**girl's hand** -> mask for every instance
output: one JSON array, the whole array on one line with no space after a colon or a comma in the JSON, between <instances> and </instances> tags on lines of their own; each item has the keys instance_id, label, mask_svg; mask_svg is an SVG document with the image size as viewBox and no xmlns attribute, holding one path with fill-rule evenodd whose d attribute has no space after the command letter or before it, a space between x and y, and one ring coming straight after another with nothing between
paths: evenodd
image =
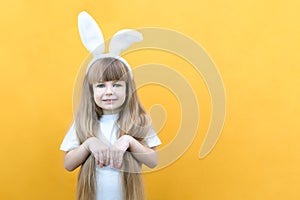
<instances>
[{"instance_id":1,"label":"girl's hand","mask_svg":"<svg viewBox=\"0 0 300 200\"><path fill-rule=\"evenodd\" d=\"M95 137L90 137L92 138L88 138L84 144L85 144L85 148L91 153L92 153L95 159L96 163L99 167L104 167L108 165L109 165L109 147L104 143L102 141Z\"/></svg>"},{"instance_id":2,"label":"girl's hand","mask_svg":"<svg viewBox=\"0 0 300 200\"><path fill-rule=\"evenodd\" d=\"M110 167L118 169L120 169L122 165L123 160L123 156L125 152L129 147L130 145L130 141L132 138L131 136L127 135L123 135L111 146L109 151L110 155L109 154L110 159L109 164L110 162Z\"/></svg>"}]
</instances>

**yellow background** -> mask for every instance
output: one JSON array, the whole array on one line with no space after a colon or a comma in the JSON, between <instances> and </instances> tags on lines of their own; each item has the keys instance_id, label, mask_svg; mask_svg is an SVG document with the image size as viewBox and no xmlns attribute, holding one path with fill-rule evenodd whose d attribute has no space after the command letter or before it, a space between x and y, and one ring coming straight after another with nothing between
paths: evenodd
<instances>
[{"instance_id":1,"label":"yellow background","mask_svg":"<svg viewBox=\"0 0 300 200\"><path fill-rule=\"evenodd\" d=\"M201 111L201 119L198 133L193 143L183 156L170 166L144 176L148 199L203 199L207 200L258 199L300 199L300 137L299 119L300 111L299 102L300 94L299 63L300 41L299 16L300 4L297 0L276 1L272 0L261 1L257 0L247 1L234 0L192 1L157 0L145 1L118 1L114 0L100 1L39 1L35 0L27 1L1 1L0 73L1 109L0 175L1 179L0 199L74 199L77 171L70 173L63 169L63 153L59 151L60 144L72 120L72 95L75 78L81 64L88 54L80 41L77 29L77 14L84 9L94 16L101 25L105 38L109 38L118 30L124 28L159 27L176 30L192 38L205 48L216 64L223 79L227 97L227 111L225 125L219 141L209 156L202 160L198 159L199 150L208 127L210 116L210 98L202 79L190 77L190 83L198 85L197 95ZM150 52L133 61L134 65L149 62L163 63L180 70L180 61L167 54L156 52ZM164 131L159 135L166 145L174 136L172 124L179 119L175 112L173 119L169 113ZM148 110L158 95L148 95L157 91L149 89L141 92L141 98ZM166 112L172 111L172 100L170 105L166 107ZM183 70L182 73L189 77L189 73ZM164 105L164 98L157 98Z\"/></svg>"}]
</instances>

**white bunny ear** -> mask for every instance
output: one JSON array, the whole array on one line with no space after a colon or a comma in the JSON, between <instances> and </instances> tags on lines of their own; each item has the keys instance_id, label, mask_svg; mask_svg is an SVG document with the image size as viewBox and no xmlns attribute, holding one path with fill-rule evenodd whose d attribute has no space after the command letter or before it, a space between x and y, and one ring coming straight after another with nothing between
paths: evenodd
<instances>
[{"instance_id":1,"label":"white bunny ear","mask_svg":"<svg viewBox=\"0 0 300 200\"><path fill-rule=\"evenodd\" d=\"M136 42L139 42L143 40L143 37L141 33L137 31L129 29L125 29L117 32L112 38L110 42L109 48L109 52L114 54L116 55L120 55L121 51L122 51L127 48L132 44Z\"/></svg>"},{"instance_id":2,"label":"white bunny ear","mask_svg":"<svg viewBox=\"0 0 300 200\"><path fill-rule=\"evenodd\" d=\"M93 55L98 55L103 53L105 48L104 45L104 39L101 31L98 25L94 19L93 19L87 12L83 11L79 13L78 18L78 26L79 32L82 42L89 52L95 54Z\"/></svg>"}]
</instances>

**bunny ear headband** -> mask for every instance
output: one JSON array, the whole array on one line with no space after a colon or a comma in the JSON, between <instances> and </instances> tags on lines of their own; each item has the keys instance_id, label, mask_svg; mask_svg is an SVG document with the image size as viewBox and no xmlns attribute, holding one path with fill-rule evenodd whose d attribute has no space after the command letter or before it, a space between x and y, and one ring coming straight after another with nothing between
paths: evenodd
<instances>
[{"instance_id":1,"label":"bunny ear headband","mask_svg":"<svg viewBox=\"0 0 300 200\"><path fill-rule=\"evenodd\" d=\"M131 77L133 77L130 66L126 60L120 56L121 52L129 47L133 43L142 41L143 37L141 33L137 31L130 29L125 29L121 30L114 34L110 41L109 48L109 53L104 53L105 47L105 42L101 30L95 20L87 13L87 12L83 11L78 14L78 27L80 36L83 44L89 52L93 54L93 60L89 63L87 68L86 73L88 72L90 66L97 60L102 58L109 57L115 58L119 60L124 63L130 73Z\"/></svg>"}]
</instances>

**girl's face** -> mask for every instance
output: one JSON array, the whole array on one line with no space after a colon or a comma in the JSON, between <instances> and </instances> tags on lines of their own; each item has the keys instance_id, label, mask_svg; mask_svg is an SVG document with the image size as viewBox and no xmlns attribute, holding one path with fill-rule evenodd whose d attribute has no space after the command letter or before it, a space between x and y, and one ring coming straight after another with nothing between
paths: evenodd
<instances>
[{"instance_id":1,"label":"girl's face","mask_svg":"<svg viewBox=\"0 0 300 200\"><path fill-rule=\"evenodd\" d=\"M126 97L126 82L124 81L104 81L106 82L102 82L94 84L93 83L94 99L95 103L103 110L103 114L112 114L120 112L122 108L122 106L125 101Z\"/></svg>"}]
</instances>

